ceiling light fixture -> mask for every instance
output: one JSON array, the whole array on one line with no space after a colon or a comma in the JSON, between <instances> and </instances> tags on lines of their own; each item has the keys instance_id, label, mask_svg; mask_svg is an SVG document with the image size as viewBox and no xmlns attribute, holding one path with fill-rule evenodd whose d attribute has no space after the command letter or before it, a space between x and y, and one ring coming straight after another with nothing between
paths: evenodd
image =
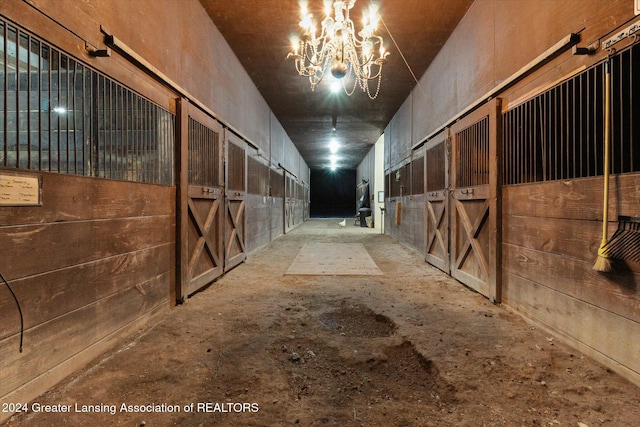
<instances>
[{"instance_id":1,"label":"ceiling light fixture","mask_svg":"<svg viewBox=\"0 0 640 427\"><path fill-rule=\"evenodd\" d=\"M340 80L338 79L333 79L333 81L331 83L331 92L334 93L338 93L342 90L342 86L343 86Z\"/></svg>"},{"instance_id":2,"label":"ceiling light fixture","mask_svg":"<svg viewBox=\"0 0 640 427\"><path fill-rule=\"evenodd\" d=\"M329 157L330 163L330 167L333 171L334 170L338 167L338 160L339 160L338 156L334 155L332 155Z\"/></svg>"},{"instance_id":3,"label":"ceiling light fixture","mask_svg":"<svg viewBox=\"0 0 640 427\"><path fill-rule=\"evenodd\" d=\"M338 142L334 139L332 139L329 145L330 152L331 154L335 154L338 152L339 146Z\"/></svg>"},{"instance_id":4,"label":"ceiling light fixture","mask_svg":"<svg viewBox=\"0 0 640 427\"><path fill-rule=\"evenodd\" d=\"M342 85L346 94L351 97L358 85L373 100L379 93L383 66L389 53L385 51L382 37L375 35L376 28L379 17L375 6L371 5L368 15L364 16L362 29L356 36L353 22L349 17L349 12L355 4L355 0L339 0L333 1L325 0L325 17L322 21L320 35L316 36L316 28L312 14L308 13L305 5L301 4L301 20L300 25L303 31L302 36L292 40L292 50L287 57L294 59L297 72L301 76L310 78L312 92L322 80L328 67L335 78L342 79ZM377 86L373 95L369 87L369 81L377 79ZM347 89L347 82L353 79L353 87Z\"/></svg>"}]
</instances>

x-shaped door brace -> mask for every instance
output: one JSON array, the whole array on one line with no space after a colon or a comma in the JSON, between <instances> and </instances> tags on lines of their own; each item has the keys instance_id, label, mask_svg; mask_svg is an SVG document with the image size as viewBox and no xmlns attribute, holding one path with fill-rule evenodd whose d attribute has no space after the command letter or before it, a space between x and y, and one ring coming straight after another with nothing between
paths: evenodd
<instances>
[{"instance_id":1,"label":"x-shaped door brace","mask_svg":"<svg viewBox=\"0 0 640 427\"><path fill-rule=\"evenodd\" d=\"M216 248L215 244L211 239L209 232L216 216L219 205L219 200L215 199L210 207L205 221L203 222L197 211L192 199L188 199L189 214L195 223L197 231L200 235L189 260L188 269L188 283L193 279L193 269L203 250L206 247L215 267L219 266L219 259L215 249Z\"/></svg>"},{"instance_id":2,"label":"x-shaped door brace","mask_svg":"<svg viewBox=\"0 0 640 427\"><path fill-rule=\"evenodd\" d=\"M231 253L232 244L236 241L240 247L240 253L244 253L244 241L240 237L237 232L238 226L239 221L242 219L242 215L244 210L244 200L239 201L239 205L238 210L234 216L231 208L232 204L238 204L233 202L238 202L238 200L230 200L227 209L229 218L231 221L232 230L227 243L227 248L226 252L227 254Z\"/></svg>"},{"instance_id":3,"label":"x-shaped door brace","mask_svg":"<svg viewBox=\"0 0 640 427\"><path fill-rule=\"evenodd\" d=\"M294 225L295 219L295 199L291 199L287 198L286 201L286 207L285 214L287 225L287 226L291 226Z\"/></svg>"},{"instance_id":4,"label":"x-shaped door brace","mask_svg":"<svg viewBox=\"0 0 640 427\"><path fill-rule=\"evenodd\" d=\"M430 220L433 225L433 233L428 237L428 241L427 248L431 248L433 242L436 238L443 253L446 257L447 250L440 228L442 221L445 216L446 210L445 204L445 200L441 200L443 208L438 217L433 208L433 201L427 203L427 206Z\"/></svg>"},{"instance_id":5,"label":"x-shaped door brace","mask_svg":"<svg viewBox=\"0 0 640 427\"><path fill-rule=\"evenodd\" d=\"M481 267L484 274L485 280L489 277L487 262L482 251L482 250L477 241L477 237L489 214L489 204L487 200L484 201L481 211L473 225L472 225L462 202L458 200L455 200L456 209L460 216L461 222L465 230L465 235L467 238L461 251L456 260L456 269L458 269L466 259L471 251L472 247L477 260Z\"/></svg>"}]
</instances>

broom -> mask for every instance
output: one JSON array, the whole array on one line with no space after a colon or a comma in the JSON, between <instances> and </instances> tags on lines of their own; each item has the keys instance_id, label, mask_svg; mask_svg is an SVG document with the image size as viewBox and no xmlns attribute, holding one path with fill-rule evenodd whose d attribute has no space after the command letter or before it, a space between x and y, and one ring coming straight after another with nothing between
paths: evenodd
<instances>
[{"instance_id":1,"label":"broom","mask_svg":"<svg viewBox=\"0 0 640 427\"><path fill-rule=\"evenodd\" d=\"M604 140L604 190L603 217L602 238L598 253L593 269L602 272L611 272L613 268L606 250L608 238L608 215L610 160L610 79L609 61L605 62L605 111Z\"/></svg>"}]
</instances>

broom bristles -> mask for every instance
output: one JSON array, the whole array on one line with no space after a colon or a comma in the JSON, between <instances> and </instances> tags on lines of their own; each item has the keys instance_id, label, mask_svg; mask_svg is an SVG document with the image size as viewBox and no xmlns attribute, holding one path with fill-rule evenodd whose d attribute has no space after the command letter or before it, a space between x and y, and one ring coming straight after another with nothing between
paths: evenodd
<instances>
[{"instance_id":1,"label":"broom bristles","mask_svg":"<svg viewBox=\"0 0 640 427\"><path fill-rule=\"evenodd\" d=\"M593 269L594 270L601 272L611 272L613 269L610 259L602 254L599 253L594 264Z\"/></svg>"}]
</instances>

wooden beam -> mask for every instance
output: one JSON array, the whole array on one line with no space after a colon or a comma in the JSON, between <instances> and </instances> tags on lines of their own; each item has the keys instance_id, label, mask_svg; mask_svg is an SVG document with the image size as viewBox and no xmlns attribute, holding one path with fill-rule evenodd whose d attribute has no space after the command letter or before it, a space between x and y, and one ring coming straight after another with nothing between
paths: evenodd
<instances>
[{"instance_id":1,"label":"wooden beam","mask_svg":"<svg viewBox=\"0 0 640 427\"><path fill-rule=\"evenodd\" d=\"M176 255L176 299L178 303L185 302L188 296L189 270L188 225L189 220L188 205L189 194L188 193L188 133L189 111L189 101L186 99L179 99L177 103L176 126L176 158L177 194L177 198Z\"/></svg>"}]
</instances>

